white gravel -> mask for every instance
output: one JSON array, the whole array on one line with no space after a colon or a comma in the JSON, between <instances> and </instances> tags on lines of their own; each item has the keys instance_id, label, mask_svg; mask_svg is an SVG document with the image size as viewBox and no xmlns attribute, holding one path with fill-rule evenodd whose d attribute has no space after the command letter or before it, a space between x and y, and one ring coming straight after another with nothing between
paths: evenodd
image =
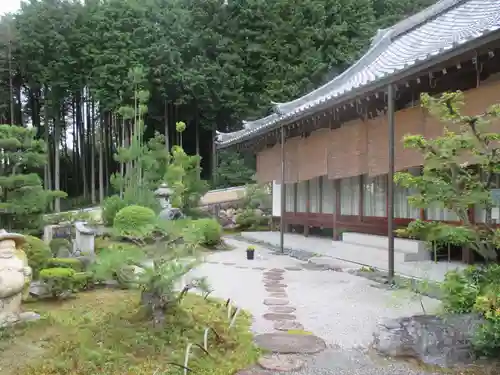
<instances>
[{"instance_id":1,"label":"white gravel","mask_svg":"<svg viewBox=\"0 0 500 375\"><path fill-rule=\"evenodd\" d=\"M284 283L288 285L286 291L288 295L289 305L296 308L296 320L304 325L305 329L324 339L330 349L312 358L310 365L299 374L371 374L375 375L400 374L402 369L396 365L397 371L384 371L392 366L383 365L378 373L377 366L365 355L360 354L359 349L367 348L370 344L378 322L385 319L422 313L420 302L415 296L408 292L390 291L375 287L372 281L344 272L308 270L295 271L287 270L284 274ZM228 238L228 243L236 248L231 251L222 251L211 254L206 258L207 262L194 271L196 276L206 276L214 291L211 295L225 299L230 298L236 305L251 312L255 319L251 330L256 333L273 332L272 322L264 320L262 316L269 308L262 303L268 295L263 286L262 277L263 270L254 269L255 267L278 268L293 266L301 266L305 262L286 256L275 255L265 248L256 245L256 259L252 261L246 259L245 249L249 244ZM425 297L423 302L427 312L439 309L439 302ZM414 372L405 368L403 372L409 374L426 374L420 371ZM365 368L372 372L363 372Z\"/></svg>"}]
</instances>

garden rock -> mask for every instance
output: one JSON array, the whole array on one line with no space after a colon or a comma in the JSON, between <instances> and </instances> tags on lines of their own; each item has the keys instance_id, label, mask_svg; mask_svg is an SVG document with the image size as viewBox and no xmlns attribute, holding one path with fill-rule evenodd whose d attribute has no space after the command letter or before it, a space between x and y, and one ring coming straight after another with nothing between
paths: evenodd
<instances>
[{"instance_id":1,"label":"garden rock","mask_svg":"<svg viewBox=\"0 0 500 375\"><path fill-rule=\"evenodd\" d=\"M378 331L374 333L373 348L382 355L394 357L414 358L426 364L444 367L452 367L458 364L466 363L472 361L471 338L482 321L477 315L468 314L466 315L452 315L441 317L430 315L419 315L386 321L378 325Z\"/></svg>"},{"instance_id":2,"label":"garden rock","mask_svg":"<svg viewBox=\"0 0 500 375\"><path fill-rule=\"evenodd\" d=\"M41 281L32 281L30 285L29 290L29 294L37 298L42 298L50 294L49 291L48 286L47 288L46 284Z\"/></svg>"}]
</instances>

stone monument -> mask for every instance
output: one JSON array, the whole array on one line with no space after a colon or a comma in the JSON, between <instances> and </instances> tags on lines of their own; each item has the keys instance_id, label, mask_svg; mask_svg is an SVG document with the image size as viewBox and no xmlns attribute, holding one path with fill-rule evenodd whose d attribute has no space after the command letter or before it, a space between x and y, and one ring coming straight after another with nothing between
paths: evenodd
<instances>
[{"instance_id":1,"label":"stone monument","mask_svg":"<svg viewBox=\"0 0 500 375\"><path fill-rule=\"evenodd\" d=\"M73 250L75 255L94 256L94 247L96 232L95 230L87 226L86 222L79 221L75 223L75 228L76 232L75 235L74 248Z\"/></svg>"},{"instance_id":2,"label":"stone monument","mask_svg":"<svg viewBox=\"0 0 500 375\"><path fill-rule=\"evenodd\" d=\"M173 193L172 189L170 189L166 183L162 183L159 188L155 191L155 195L157 198L163 210L159 214L159 219L171 220L175 220L183 218L184 216L181 210L177 208L173 208L170 201L170 197Z\"/></svg>"},{"instance_id":3,"label":"stone monument","mask_svg":"<svg viewBox=\"0 0 500 375\"><path fill-rule=\"evenodd\" d=\"M19 249L26 239L21 234L9 233L4 230L0 230L0 327L2 327L16 323L22 320L33 319L36 314L28 313L21 313L20 309L24 291L31 279L31 269L27 263L27 259L19 255L22 250Z\"/></svg>"}]
</instances>

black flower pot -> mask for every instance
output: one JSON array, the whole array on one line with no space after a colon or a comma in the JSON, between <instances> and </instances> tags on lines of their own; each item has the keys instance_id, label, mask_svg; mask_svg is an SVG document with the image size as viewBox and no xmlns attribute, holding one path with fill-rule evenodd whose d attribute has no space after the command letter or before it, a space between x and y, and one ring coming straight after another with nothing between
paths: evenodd
<instances>
[{"instance_id":1,"label":"black flower pot","mask_svg":"<svg viewBox=\"0 0 500 375\"><path fill-rule=\"evenodd\" d=\"M248 260L252 260L254 259L255 251L256 250L249 250L247 248L246 252L246 255Z\"/></svg>"}]
</instances>

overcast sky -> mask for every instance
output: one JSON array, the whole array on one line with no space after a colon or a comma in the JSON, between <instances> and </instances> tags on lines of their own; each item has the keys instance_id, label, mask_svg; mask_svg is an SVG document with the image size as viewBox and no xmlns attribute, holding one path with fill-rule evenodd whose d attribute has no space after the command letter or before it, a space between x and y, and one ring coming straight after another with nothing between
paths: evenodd
<instances>
[{"instance_id":1,"label":"overcast sky","mask_svg":"<svg viewBox=\"0 0 500 375\"><path fill-rule=\"evenodd\" d=\"M0 0L0 14L2 14L15 11L19 9L21 0Z\"/></svg>"}]
</instances>

